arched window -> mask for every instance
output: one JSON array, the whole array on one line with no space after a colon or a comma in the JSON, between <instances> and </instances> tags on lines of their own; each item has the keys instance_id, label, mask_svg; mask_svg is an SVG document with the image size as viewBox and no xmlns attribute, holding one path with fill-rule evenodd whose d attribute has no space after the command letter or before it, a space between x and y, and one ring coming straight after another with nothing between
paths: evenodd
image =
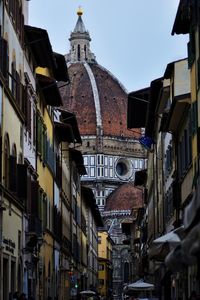
<instances>
[{"instance_id":1,"label":"arched window","mask_svg":"<svg viewBox=\"0 0 200 300\"><path fill-rule=\"evenodd\" d=\"M78 57L78 61L80 61L80 45L78 43L78 50L77 48Z\"/></svg>"},{"instance_id":2,"label":"arched window","mask_svg":"<svg viewBox=\"0 0 200 300\"><path fill-rule=\"evenodd\" d=\"M85 60L87 60L87 54L86 49L86 45L84 45L84 48Z\"/></svg>"},{"instance_id":3,"label":"arched window","mask_svg":"<svg viewBox=\"0 0 200 300\"><path fill-rule=\"evenodd\" d=\"M3 177L4 175L4 184L6 188L8 188L9 180L9 163L10 151L9 138L7 134L6 134L4 142L4 172Z\"/></svg>"}]
</instances>

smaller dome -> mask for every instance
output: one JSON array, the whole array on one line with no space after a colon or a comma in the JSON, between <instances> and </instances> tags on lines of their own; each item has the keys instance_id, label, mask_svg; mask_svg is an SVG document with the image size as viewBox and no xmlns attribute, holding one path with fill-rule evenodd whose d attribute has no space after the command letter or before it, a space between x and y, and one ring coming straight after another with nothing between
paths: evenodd
<instances>
[{"instance_id":1,"label":"smaller dome","mask_svg":"<svg viewBox=\"0 0 200 300\"><path fill-rule=\"evenodd\" d=\"M138 208L142 206L143 202L143 195L142 190L134 186L134 182L130 182L124 184L120 186L110 194L107 198L106 205L104 211L129 210L130 210L134 208Z\"/></svg>"}]
</instances>

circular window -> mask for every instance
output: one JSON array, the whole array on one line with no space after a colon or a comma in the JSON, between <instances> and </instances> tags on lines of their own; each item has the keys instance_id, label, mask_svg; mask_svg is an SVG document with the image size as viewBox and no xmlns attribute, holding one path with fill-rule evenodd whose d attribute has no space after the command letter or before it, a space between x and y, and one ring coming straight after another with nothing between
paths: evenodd
<instances>
[{"instance_id":1,"label":"circular window","mask_svg":"<svg viewBox=\"0 0 200 300\"><path fill-rule=\"evenodd\" d=\"M123 162L118 162L116 166L116 172L117 172L119 176L123 176L127 174L128 168L127 170L127 165Z\"/></svg>"},{"instance_id":2,"label":"circular window","mask_svg":"<svg viewBox=\"0 0 200 300\"><path fill-rule=\"evenodd\" d=\"M119 159L118 159L116 163L116 168L115 166L117 176L124 180L125 180L129 179L132 175L132 168L131 164L127 159L121 158Z\"/></svg>"}]
</instances>

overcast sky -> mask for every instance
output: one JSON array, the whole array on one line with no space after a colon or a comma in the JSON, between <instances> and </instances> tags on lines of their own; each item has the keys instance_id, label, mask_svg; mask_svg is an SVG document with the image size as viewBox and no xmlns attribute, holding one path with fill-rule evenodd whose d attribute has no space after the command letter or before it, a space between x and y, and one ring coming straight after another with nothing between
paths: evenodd
<instances>
[{"instance_id":1,"label":"overcast sky","mask_svg":"<svg viewBox=\"0 0 200 300\"><path fill-rule=\"evenodd\" d=\"M188 35L171 35L179 0L73 0L31 0L29 3L29 24L36 27L47 29L53 50L62 54L68 53L70 45L68 39L75 26L77 19L77 10L80 5L84 12L82 18L86 28L89 32L92 40L90 48L95 55L98 63L109 70L126 88L130 92L149 86L151 81L162 76L168 63L183 58L187 57L187 49Z\"/></svg>"}]
</instances>

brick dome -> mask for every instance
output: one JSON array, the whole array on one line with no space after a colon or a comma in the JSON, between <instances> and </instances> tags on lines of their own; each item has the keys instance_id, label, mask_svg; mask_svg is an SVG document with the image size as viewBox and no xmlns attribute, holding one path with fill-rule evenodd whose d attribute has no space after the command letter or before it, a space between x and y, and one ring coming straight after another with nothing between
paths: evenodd
<instances>
[{"instance_id":1,"label":"brick dome","mask_svg":"<svg viewBox=\"0 0 200 300\"><path fill-rule=\"evenodd\" d=\"M104 212L113 211L121 211L128 210L137 209L142 206L143 197L142 194L142 190L139 189L134 186L134 182L130 182L124 184L120 186L116 189L108 196L106 201L106 205L104 209Z\"/></svg>"},{"instance_id":2,"label":"brick dome","mask_svg":"<svg viewBox=\"0 0 200 300\"><path fill-rule=\"evenodd\" d=\"M68 70L71 84L60 89L63 99L64 107L70 111L76 114L81 135L96 135L98 126L101 129L101 134L109 136L117 136L132 137L137 136L137 133L127 130L127 94L124 88L114 76L107 70L96 63L87 64L83 62L78 62L69 65Z\"/></svg>"}]
</instances>

